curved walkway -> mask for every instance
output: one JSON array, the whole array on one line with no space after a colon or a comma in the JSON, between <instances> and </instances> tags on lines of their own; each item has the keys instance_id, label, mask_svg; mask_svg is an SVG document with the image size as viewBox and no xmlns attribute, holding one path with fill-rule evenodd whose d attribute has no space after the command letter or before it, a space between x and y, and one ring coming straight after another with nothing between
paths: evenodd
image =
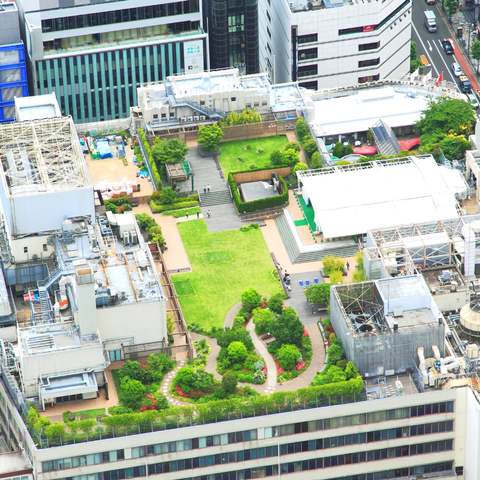
<instances>
[{"instance_id":1,"label":"curved walkway","mask_svg":"<svg viewBox=\"0 0 480 480\"><path fill-rule=\"evenodd\" d=\"M182 360L178 362L176 367L165 375L161 386L161 390L166 396L168 400L169 404L176 406L185 405L191 405L187 402L182 402L174 398L170 394L170 388L172 381L176 374L179 369L185 366L186 360Z\"/></svg>"}]
</instances>

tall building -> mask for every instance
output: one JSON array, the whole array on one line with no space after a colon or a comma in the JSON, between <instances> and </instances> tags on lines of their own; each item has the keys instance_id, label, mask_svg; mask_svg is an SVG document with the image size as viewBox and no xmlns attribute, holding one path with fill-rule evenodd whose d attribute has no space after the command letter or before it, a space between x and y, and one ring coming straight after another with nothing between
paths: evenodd
<instances>
[{"instance_id":1,"label":"tall building","mask_svg":"<svg viewBox=\"0 0 480 480\"><path fill-rule=\"evenodd\" d=\"M298 80L300 86L313 89L340 87L390 78L399 79L409 72L411 31L411 0L364 1L350 0L259 0L260 70L269 72L274 79L274 84Z\"/></svg>"},{"instance_id":2,"label":"tall building","mask_svg":"<svg viewBox=\"0 0 480 480\"><path fill-rule=\"evenodd\" d=\"M32 0L18 0L24 21L25 37L28 53L28 66L31 89L36 95L55 92L63 114L72 116L75 123L82 123L128 117L130 106L137 105L137 87L142 84L160 80L169 75L204 70L206 37L201 25L201 0L171 1L110 0L72 1L55 0L47 3Z\"/></svg>"},{"instance_id":3,"label":"tall building","mask_svg":"<svg viewBox=\"0 0 480 480\"><path fill-rule=\"evenodd\" d=\"M16 5L13 0L0 0L0 122L15 121L15 97L19 98L28 96L28 87L24 45L21 36L19 17L19 13Z\"/></svg>"},{"instance_id":4,"label":"tall building","mask_svg":"<svg viewBox=\"0 0 480 480\"><path fill-rule=\"evenodd\" d=\"M231 67L238 68L242 74L252 74L259 73L259 44L258 15L258 0L204 0L204 27L208 26L210 59L210 65L212 69L223 69Z\"/></svg>"}]
</instances>

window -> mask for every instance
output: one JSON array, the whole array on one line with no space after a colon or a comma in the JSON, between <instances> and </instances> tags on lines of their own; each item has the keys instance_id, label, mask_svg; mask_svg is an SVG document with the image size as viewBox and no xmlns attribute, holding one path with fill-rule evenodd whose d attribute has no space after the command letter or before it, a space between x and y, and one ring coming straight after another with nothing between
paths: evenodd
<instances>
[{"instance_id":1,"label":"window","mask_svg":"<svg viewBox=\"0 0 480 480\"><path fill-rule=\"evenodd\" d=\"M380 62L380 58L375 58L377 59L363 60L358 62L358 66L359 68L373 66L378 65Z\"/></svg>"},{"instance_id":2,"label":"window","mask_svg":"<svg viewBox=\"0 0 480 480\"><path fill-rule=\"evenodd\" d=\"M23 253L28 253L28 247L24 247L23 251L25 252Z\"/></svg>"},{"instance_id":3,"label":"window","mask_svg":"<svg viewBox=\"0 0 480 480\"><path fill-rule=\"evenodd\" d=\"M48 249L47 244L43 244L43 250L45 253Z\"/></svg>"},{"instance_id":4,"label":"window","mask_svg":"<svg viewBox=\"0 0 480 480\"><path fill-rule=\"evenodd\" d=\"M380 42L373 42L375 43L360 44L358 48L359 48L359 51L366 51L375 49L380 48Z\"/></svg>"},{"instance_id":5,"label":"window","mask_svg":"<svg viewBox=\"0 0 480 480\"><path fill-rule=\"evenodd\" d=\"M301 50L298 52L299 58L299 60L314 59L318 58L318 49L316 48L310 48L312 49Z\"/></svg>"},{"instance_id":6,"label":"window","mask_svg":"<svg viewBox=\"0 0 480 480\"><path fill-rule=\"evenodd\" d=\"M266 14L269 22L271 23L271 17L267 9Z\"/></svg>"},{"instance_id":7,"label":"window","mask_svg":"<svg viewBox=\"0 0 480 480\"><path fill-rule=\"evenodd\" d=\"M268 27L267 25L267 33L270 39L271 39L272 35L269 28Z\"/></svg>"},{"instance_id":8,"label":"window","mask_svg":"<svg viewBox=\"0 0 480 480\"><path fill-rule=\"evenodd\" d=\"M298 43L299 45L309 43L317 42L318 40L318 35L316 32L315 34L301 35L298 36Z\"/></svg>"},{"instance_id":9,"label":"window","mask_svg":"<svg viewBox=\"0 0 480 480\"><path fill-rule=\"evenodd\" d=\"M318 73L318 65L316 64L314 65L309 65L299 66L298 69L298 77L304 77L308 76L317 75Z\"/></svg>"},{"instance_id":10,"label":"window","mask_svg":"<svg viewBox=\"0 0 480 480\"><path fill-rule=\"evenodd\" d=\"M231 102L236 102L236 97L231 97Z\"/></svg>"},{"instance_id":11,"label":"window","mask_svg":"<svg viewBox=\"0 0 480 480\"><path fill-rule=\"evenodd\" d=\"M370 76L360 77L358 79L358 83L365 83L379 80L379 74L378 74L374 76Z\"/></svg>"}]
</instances>

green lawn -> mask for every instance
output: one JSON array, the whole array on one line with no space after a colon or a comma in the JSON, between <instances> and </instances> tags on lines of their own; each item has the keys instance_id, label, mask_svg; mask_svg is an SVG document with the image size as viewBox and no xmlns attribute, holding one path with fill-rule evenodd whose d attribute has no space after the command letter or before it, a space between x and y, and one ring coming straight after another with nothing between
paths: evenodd
<instances>
[{"instance_id":1,"label":"green lawn","mask_svg":"<svg viewBox=\"0 0 480 480\"><path fill-rule=\"evenodd\" d=\"M164 216L170 216L177 215L178 218L182 217L186 217L186 215L187 211L190 216L195 216L197 211L200 211L200 206L195 206L197 207L192 207L184 209L171 210L162 212L163 217Z\"/></svg>"},{"instance_id":2,"label":"green lawn","mask_svg":"<svg viewBox=\"0 0 480 480\"><path fill-rule=\"evenodd\" d=\"M189 278L196 295L178 296L187 323L195 323L209 329L214 326L222 328L227 312L240 300L242 292L249 287L254 287L263 296L270 296L280 291L280 286L272 274L274 267L267 247L260 229L254 229L244 232L233 230L214 233L209 233L204 220L202 219L177 224L179 231L193 270L192 272L172 276L174 283ZM216 254L212 256L220 260L223 252L229 252L232 259L227 263L205 263L205 258L212 258L207 254Z\"/></svg>"},{"instance_id":3,"label":"green lawn","mask_svg":"<svg viewBox=\"0 0 480 480\"><path fill-rule=\"evenodd\" d=\"M192 295L196 294L191 283L189 279L178 278L174 280L173 281L178 296Z\"/></svg>"},{"instance_id":4,"label":"green lawn","mask_svg":"<svg viewBox=\"0 0 480 480\"><path fill-rule=\"evenodd\" d=\"M78 420L81 415L84 414L88 415L91 419L96 419L97 416L106 414L106 409L104 408L100 408L98 409L93 409L73 412ZM64 421L67 421L66 417L66 413L63 414L64 418Z\"/></svg>"},{"instance_id":5,"label":"green lawn","mask_svg":"<svg viewBox=\"0 0 480 480\"><path fill-rule=\"evenodd\" d=\"M251 164L257 168L265 167L266 162L269 161L270 154L275 150L283 150L284 146L289 142L285 134L280 136L275 136L226 142L220 144L221 153L218 158L226 178L229 172L235 172L248 170ZM264 148L264 153L256 153L259 148ZM253 147L249 150L244 150L247 145ZM238 161L238 157L244 157L242 162Z\"/></svg>"}]
</instances>

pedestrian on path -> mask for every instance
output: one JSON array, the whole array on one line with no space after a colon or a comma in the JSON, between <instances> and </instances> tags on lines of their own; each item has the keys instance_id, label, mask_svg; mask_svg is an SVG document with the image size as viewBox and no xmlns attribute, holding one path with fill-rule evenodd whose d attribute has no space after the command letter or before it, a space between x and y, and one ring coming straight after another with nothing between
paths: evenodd
<instances>
[{"instance_id":1,"label":"pedestrian on path","mask_svg":"<svg viewBox=\"0 0 480 480\"><path fill-rule=\"evenodd\" d=\"M349 262L346 262L347 271L348 271L350 266L349 267Z\"/></svg>"},{"instance_id":2,"label":"pedestrian on path","mask_svg":"<svg viewBox=\"0 0 480 480\"><path fill-rule=\"evenodd\" d=\"M199 219L199 212L197 209L196 216L197 214L197 219Z\"/></svg>"},{"instance_id":3,"label":"pedestrian on path","mask_svg":"<svg viewBox=\"0 0 480 480\"><path fill-rule=\"evenodd\" d=\"M189 214L187 210L186 215L187 220L189 218Z\"/></svg>"},{"instance_id":4,"label":"pedestrian on path","mask_svg":"<svg viewBox=\"0 0 480 480\"><path fill-rule=\"evenodd\" d=\"M210 192L211 186L210 188L210 184L208 184L207 187L207 191Z\"/></svg>"},{"instance_id":5,"label":"pedestrian on path","mask_svg":"<svg viewBox=\"0 0 480 480\"><path fill-rule=\"evenodd\" d=\"M206 193L207 189L205 184L203 187L204 193Z\"/></svg>"},{"instance_id":6,"label":"pedestrian on path","mask_svg":"<svg viewBox=\"0 0 480 480\"><path fill-rule=\"evenodd\" d=\"M207 210L207 216L209 219L211 215L211 211L209 210Z\"/></svg>"}]
</instances>

